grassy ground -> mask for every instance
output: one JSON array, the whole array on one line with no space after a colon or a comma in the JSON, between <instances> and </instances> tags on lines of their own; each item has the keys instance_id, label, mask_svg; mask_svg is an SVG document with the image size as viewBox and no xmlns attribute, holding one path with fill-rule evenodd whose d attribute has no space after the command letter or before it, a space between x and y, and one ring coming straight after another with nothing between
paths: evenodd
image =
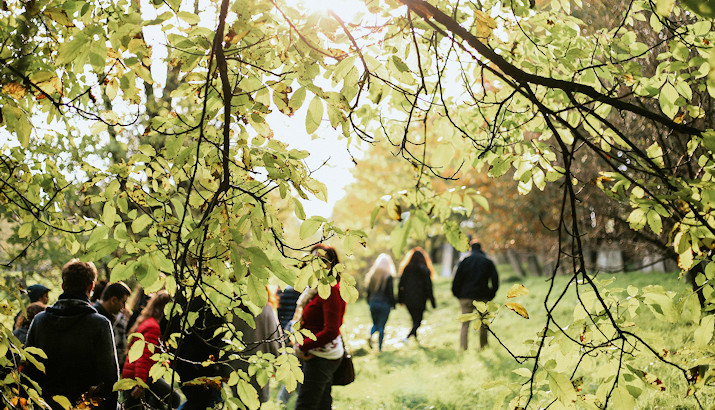
<instances>
[{"instance_id":1,"label":"grassy ground","mask_svg":"<svg viewBox=\"0 0 715 410\"><path fill-rule=\"evenodd\" d=\"M366 340L371 324L368 307L363 299L348 307L343 333L353 354L356 371L356 381L349 386L335 387L333 391L334 407L340 409L507 409L509 401L514 395L514 383L523 380L512 371L522 366L515 363L509 354L491 337L489 348L479 351L476 330L470 334L470 348L466 353L458 350L460 324L457 320L459 309L457 300L450 294L450 279L439 279L434 283L438 308L428 310L418 332L419 344L411 340L405 344L402 340L409 332L411 321L405 308L400 306L390 314L383 353L368 348ZM492 326L505 345L517 352L523 349L523 340L533 335L544 326L543 304L544 296L548 290L548 282L543 278L528 278L518 281L530 288L531 294L518 298L532 316L528 320L509 312L502 312ZM676 351L692 333L692 328L685 324L676 328L654 320L646 312L639 326L649 339L660 338L663 345ZM659 284L670 290L686 290L687 286L673 274L651 273L614 274L616 281L612 286L625 288L630 284L640 286ZM695 400L685 397L686 386L682 382L675 400L647 389L638 400L637 408L696 408ZM576 298L571 295L562 302L563 310L555 312L555 317L565 325L569 324ZM511 277L506 267L502 267L502 285L494 301L504 303L506 292L517 279ZM677 378L677 373L661 369L664 379ZM569 278L559 277L556 284L564 285ZM715 399L711 390L708 398Z\"/></svg>"}]
</instances>

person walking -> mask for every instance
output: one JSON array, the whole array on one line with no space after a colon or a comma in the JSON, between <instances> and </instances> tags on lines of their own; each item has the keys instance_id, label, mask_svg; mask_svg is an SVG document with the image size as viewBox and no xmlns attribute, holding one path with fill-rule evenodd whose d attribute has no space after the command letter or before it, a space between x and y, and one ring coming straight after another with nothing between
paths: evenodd
<instances>
[{"instance_id":1,"label":"person walking","mask_svg":"<svg viewBox=\"0 0 715 410\"><path fill-rule=\"evenodd\" d=\"M471 252L459 262L452 284L452 293L459 301L462 314L470 313L475 309L474 302L479 301L485 302L493 299L499 287L498 273L494 264L483 252L480 243L476 240L471 240ZM470 322L466 321L462 323L460 337L460 347L465 351L468 347L468 337ZM486 347L487 343L488 329L483 323L480 327L480 348Z\"/></svg>"},{"instance_id":2,"label":"person walking","mask_svg":"<svg viewBox=\"0 0 715 410\"><path fill-rule=\"evenodd\" d=\"M424 250L419 247L415 247L407 253L400 265L400 278L398 286L398 302L405 305L412 319L412 328L410 332L404 340L406 342L412 335L417 341L417 330L421 323L428 299L434 308L436 308L436 304L433 292L432 276L434 276L434 272L430 258Z\"/></svg>"},{"instance_id":3,"label":"person walking","mask_svg":"<svg viewBox=\"0 0 715 410\"><path fill-rule=\"evenodd\" d=\"M380 253L365 277L365 286L367 290L367 299L373 323L368 339L368 344L372 349L372 335L378 331L378 350L382 351L386 324L391 310L395 307L395 301L393 285L395 272L395 267L392 259L387 253Z\"/></svg>"},{"instance_id":4,"label":"person walking","mask_svg":"<svg viewBox=\"0 0 715 410\"><path fill-rule=\"evenodd\" d=\"M29 364L25 374L41 386L43 399L55 410L63 409L62 405L55 400L54 396L64 396L73 407L92 406L96 408L116 410L118 394L111 389L119 378L119 372L111 323L108 319L98 313L90 303L89 297L92 292L97 276L97 271L94 264L73 259L62 267L62 286L63 292L56 303L37 315L33 320L27 333L27 346L42 349L47 359L37 358L44 366L44 372Z\"/></svg>"},{"instance_id":5,"label":"person walking","mask_svg":"<svg viewBox=\"0 0 715 410\"><path fill-rule=\"evenodd\" d=\"M332 409L332 398L331 393L333 376L343 359L344 348L340 332L340 328L343 322L346 305L340 294L340 274L332 270L339 262L337 254L334 248L323 244L318 244L312 247L312 254L320 259L323 265L330 271L329 275L335 275L338 282L331 286L329 295L325 300L319 295L317 288L307 288L301 295L298 301L296 315L300 315L299 320L300 328L310 330L316 339L305 338L300 345L296 344L294 348L297 357L301 360L304 376L303 384L298 392L296 403L296 410L313 409Z\"/></svg>"}]
</instances>

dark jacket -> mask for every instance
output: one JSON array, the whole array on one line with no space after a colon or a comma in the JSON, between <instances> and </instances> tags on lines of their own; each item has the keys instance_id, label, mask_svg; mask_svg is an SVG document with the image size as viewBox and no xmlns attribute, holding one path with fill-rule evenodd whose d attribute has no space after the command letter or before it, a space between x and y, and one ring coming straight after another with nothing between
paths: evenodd
<instances>
[{"instance_id":1,"label":"dark jacket","mask_svg":"<svg viewBox=\"0 0 715 410\"><path fill-rule=\"evenodd\" d=\"M485 256L482 251L473 249L469 255L460 261L452 285L452 292L455 297L463 299L468 299L485 301L493 299L499 287L499 283L497 271L493 262Z\"/></svg>"},{"instance_id":2,"label":"dark jacket","mask_svg":"<svg viewBox=\"0 0 715 410\"><path fill-rule=\"evenodd\" d=\"M388 304L392 307L394 307L396 303L394 295L394 284L393 276L389 275L377 290L372 293L368 287L367 298L368 303L384 303Z\"/></svg>"},{"instance_id":3,"label":"dark jacket","mask_svg":"<svg viewBox=\"0 0 715 410\"><path fill-rule=\"evenodd\" d=\"M47 359L38 359L46 366L44 374L33 366L28 366L26 373L42 387L42 397L55 409L63 408L51 398L56 395L65 396L74 406L80 401L83 394L88 393L89 398L103 399L98 408L116 410L118 396L116 392L112 392L113 385L119 379L118 366L111 325L108 319L98 313L91 305L86 295L65 292L59 298L58 302L37 315L30 326L27 337L27 346L38 347L47 355Z\"/></svg>"},{"instance_id":4,"label":"dark jacket","mask_svg":"<svg viewBox=\"0 0 715 410\"><path fill-rule=\"evenodd\" d=\"M405 267L399 281L398 288L398 302L405 304L408 308L414 308L425 309L427 300L430 300L433 307L436 307L433 291L433 287L429 270L426 266L419 264L412 264Z\"/></svg>"},{"instance_id":5,"label":"dark jacket","mask_svg":"<svg viewBox=\"0 0 715 410\"><path fill-rule=\"evenodd\" d=\"M93 306L97 312L98 313L105 317L113 324L115 319L115 316L108 312L103 306L99 300L98 300L94 302Z\"/></svg>"},{"instance_id":6,"label":"dark jacket","mask_svg":"<svg viewBox=\"0 0 715 410\"><path fill-rule=\"evenodd\" d=\"M296 291L293 287L289 286L285 289L281 290L277 293L278 301L277 313L279 322L282 328L286 329L288 324L293 318L296 308L297 301L300 295L300 292Z\"/></svg>"}]
</instances>

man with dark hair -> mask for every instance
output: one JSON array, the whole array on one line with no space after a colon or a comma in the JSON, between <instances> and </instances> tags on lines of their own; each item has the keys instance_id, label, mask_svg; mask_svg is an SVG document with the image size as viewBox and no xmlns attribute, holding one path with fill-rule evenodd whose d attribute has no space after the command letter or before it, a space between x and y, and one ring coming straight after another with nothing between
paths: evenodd
<instances>
[{"instance_id":1,"label":"man with dark hair","mask_svg":"<svg viewBox=\"0 0 715 410\"><path fill-rule=\"evenodd\" d=\"M106 284L100 298L97 299L93 305L97 312L109 319L112 324L116 351L118 360L121 368L125 356L127 333L126 321L117 321L118 314L125 308L128 297L132 294L130 289L124 282L118 282Z\"/></svg>"},{"instance_id":2,"label":"man with dark hair","mask_svg":"<svg viewBox=\"0 0 715 410\"><path fill-rule=\"evenodd\" d=\"M35 317L28 332L27 346L41 348L46 355L46 359L37 358L45 365L45 372L29 365L25 373L41 387L43 399L55 410L64 408L52 397L63 396L71 403L72 407L92 407L116 410L118 395L112 391L113 385L119 378L118 366L111 323L90 304L89 298L95 283L97 272L94 264L73 259L62 267L63 292L59 297L57 302Z\"/></svg>"},{"instance_id":3,"label":"man with dark hair","mask_svg":"<svg viewBox=\"0 0 715 410\"><path fill-rule=\"evenodd\" d=\"M499 287L498 273L494 264L482 251L481 244L476 239L470 242L471 252L459 262L452 286L452 294L459 299L462 314L470 313L475 309L474 302L479 301L485 302L493 299ZM466 321L462 323L460 338L460 346L463 350L467 350L468 344L468 337L470 322ZM487 327L482 324L480 328L480 348L486 347L488 332Z\"/></svg>"},{"instance_id":4,"label":"man with dark hair","mask_svg":"<svg viewBox=\"0 0 715 410\"><path fill-rule=\"evenodd\" d=\"M117 314L123 309L124 309L129 296L131 295L131 291L129 287L122 282L117 282L115 283L111 283L106 286L101 296L93 305L98 312L114 323Z\"/></svg>"}]
</instances>

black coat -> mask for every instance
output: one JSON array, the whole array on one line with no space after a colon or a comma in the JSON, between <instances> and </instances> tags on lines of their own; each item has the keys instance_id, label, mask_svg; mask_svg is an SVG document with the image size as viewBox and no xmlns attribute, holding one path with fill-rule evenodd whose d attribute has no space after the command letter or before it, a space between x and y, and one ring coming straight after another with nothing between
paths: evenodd
<instances>
[{"instance_id":1,"label":"black coat","mask_svg":"<svg viewBox=\"0 0 715 410\"><path fill-rule=\"evenodd\" d=\"M437 306L433 294L433 287L429 270L425 265L413 264L406 266L400 278L398 286L398 302L404 304L408 308L425 310L427 300L431 301L433 308Z\"/></svg>"},{"instance_id":2,"label":"black coat","mask_svg":"<svg viewBox=\"0 0 715 410\"><path fill-rule=\"evenodd\" d=\"M94 309L86 295L72 294L66 292L60 296L58 302L37 315L32 322L27 337L27 346L41 348L48 357L39 361L44 363L46 374L29 364L26 373L42 387L42 396L53 409L62 409L60 405L51 398L56 395L64 396L75 406L84 393L90 393L90 396L103 399L99 409L116 409L118 393L112 391L113 385L120 378L111 323Z\"/></svg>"},{"instance_id":3,"label":"black coat","mask_svg":"<svg viewBox=\"0 0 715 410\"><path fill-rule=\"evenodd\" d=\"M463 299L468 299L485 301L493 299L499 287L498 273L493 262L486 257L484 253L478 250L473 250L468 256L460 261L452 285L452 292L455 297Z\"/></svg>"}]
</instances>

